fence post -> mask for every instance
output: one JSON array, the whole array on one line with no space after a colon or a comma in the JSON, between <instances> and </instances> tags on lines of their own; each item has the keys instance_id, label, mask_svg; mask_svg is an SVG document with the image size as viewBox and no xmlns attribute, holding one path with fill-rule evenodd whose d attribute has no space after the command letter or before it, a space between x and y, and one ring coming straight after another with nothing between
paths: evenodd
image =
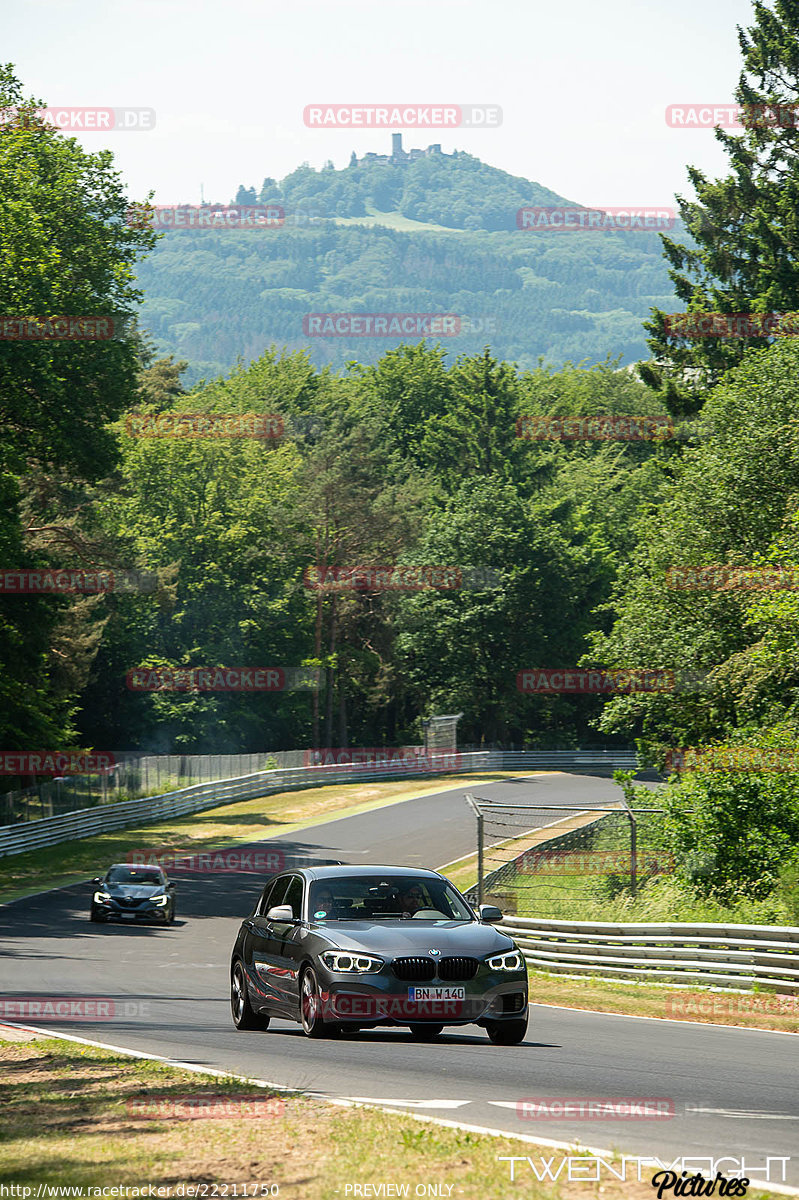
<instances>
[{"instance_id":1,"label":"fence post","mask_svg":"<svg viewBox=\"0 0 799 1200\"><path fill-rule=\"evenodd\" d=\"M477 902L478 910L482 903L483 895L483 815L472 794L465 794L465 798L472 808L476 816L477 822Z\"/></svg>"},{"instance_id":2,"label":"fence post","mask_svg":"<svg viewBox=\"0 0 799 1200\"><path fill-rule=\"evenodd\" d=\"M635 773L615 771L613 777L615 782L622 788L622 804L624 812L630 822L630 887L631 895L635 898L637 887L637 821L628 796L628 787L631 794L633 787L632 778Z\"/></svg>"},{"instance_id":3,"label":"fence post","mask_svg":"<svg viewBox=\"0 0 799 1200\"><path fill-rule=\"evenodd\" d=\"M483 899L483 877L484 873L483 862L483 817L482 813L478 813L477 822L478 854L478 911Z\"/></svg>"}]
</instances>

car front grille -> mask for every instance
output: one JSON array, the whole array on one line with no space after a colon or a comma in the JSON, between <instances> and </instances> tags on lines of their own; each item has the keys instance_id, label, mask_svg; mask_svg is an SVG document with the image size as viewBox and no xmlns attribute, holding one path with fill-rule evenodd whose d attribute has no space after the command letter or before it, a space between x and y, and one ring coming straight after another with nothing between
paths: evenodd
<instances>
[{"instance_id":1,"label":"car front grille","mask_svg":"<svg viewBox=\"0 0 799 1200\"><path fill-rule=\"evenodd\" d=\"M394 974L400 980L418 982L429 981L436 977L448 982L472 980L476 974L479 966L478 960L464 956L450 956L437 960L420 956L409 956L395 959L391 966Z\"/></svg>"},{"instance_id":2,"label":"car front grille","mask_svg":"<svg viewBox=\"0 0 799 1200\"><path fill-rule=\"evenodd\" d=\"M419 982L432 980L435 974L435 965L431 959L419 956L408 956L395 959L392 964L392 971L397 978L406 981Z\"/></svg>"},{"instance_id":3,"label":"car front grille","mask_svg":"<svg viewBox=\"0 0 799 1200\"><path fill-rule=\"evenodd\" d=\"M475 958L461 956L451 956L441 958L438 971L440 979L448 981L465 981L473 979L477 972L479 964Z\"/></svg>"},{"instance_id":4,"label":"car front grille","mask_svg":"<svg viewBox=\"0 0 799 1200\"><path fill-rule=\"evenodd\" d=\"M128 908L134 908L140 906L143 902L142 900L134 898L120 898L116 901L121 907Z\"/></svg>"}]
</instances>

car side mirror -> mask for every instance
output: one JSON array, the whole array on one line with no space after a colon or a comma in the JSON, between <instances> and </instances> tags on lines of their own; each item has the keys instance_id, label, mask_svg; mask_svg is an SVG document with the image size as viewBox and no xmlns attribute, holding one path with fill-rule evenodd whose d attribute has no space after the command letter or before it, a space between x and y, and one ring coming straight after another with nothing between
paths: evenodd
<instances>
[{"instance_id":1,"label":"car side mirror","mask_svg":"<svg viewBox=\"0 0 799 1200\"><path fill-rule=\"evenodd\" d=\"M503 919L503 913L499 908L493 905L485 904L479 905L479 919L484 922L489 923L497 923Z\"/></svg>"},{"instance_id":2,"label":"car side mirror","mask_svg":"<svg viewBox=\"0 0 799 1200\"><path fill-rule=\"evenodd\" d=\"M95 877L92 881L93 884L99 884L103 882L103 878L101 877Z\"/></svg>"},{"instance_id":3,"label":"car side mirror","mask_svg":"<svg viewBox=\"0 0 799 1200\"><path fill-rule=\"evenodd\" d=\"M176 888L176 883L171 881L167 884L167 890L175 890Z\"/></svg>"},{"instance_id":4,"label":"car side mirror","mask_svg":"<svg viewBox=\"0 0 799 1200\"><path fill-rule=\"evenodd\" d=\"M278 905L269 909L267 913L267 919L282 922L294 922L295 918L292 909L290 905Z\"/></svg>"}]
</instances>

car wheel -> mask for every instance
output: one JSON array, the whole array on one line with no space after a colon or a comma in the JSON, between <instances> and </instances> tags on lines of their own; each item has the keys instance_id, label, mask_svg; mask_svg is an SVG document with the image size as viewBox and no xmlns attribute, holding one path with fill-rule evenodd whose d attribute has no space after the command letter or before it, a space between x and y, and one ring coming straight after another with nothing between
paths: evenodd
<instances>
[{"instance_id":1,"label":"car wheel","mask_svg":"<svg viewBox=\"0 0 799 1200\"><path fill-rule=\"evenodd\" d=\"M330 1036L336 1034L340 1031L340 1025L324 1021L322 1017L322 1009L323 1003L316 974L312 967L308 967L303 973L300 986L300 1018L303 1030L308 1037L315 1038Z\"/></svg>"},{"instance_id":2,"label":"car wheel","mask_svg":"<svg viewBox=\"0 0 799 1200\"><path fill-rule=\"evenodd\" d=\"M242 964L239 960L234 966L231 979L231 1009L233 1022L237 1029L244 1030L266 1029L269 1024L269 1017L255 1012L251 1006L247 989L245 972Z\"/></svg>"},{"instance_id":3,"label":"car wheel","mask_svg":"<svg viewBox=\"0 0 799 1200\"><path fill-rule=\"evenodd\" d=\"M413 1039L419 1041L431 1041L440 1035L444 1027L443 1024L434 1024L416 1023L409 1026Z\"/></svg>"},{"instance_id":4,"label":"car wheel","mask_svg":"<svg viewBox=\"0 0 799 1200\"><path fill-rule=\"evenodd\" d=\"M174 909L170 909L165 916L165 924L170 926L173 924L175 917L175 913Z\"/></svg>"},{"instance_id":5,"label":"car wheel","mask_svg":"<svg viewBox=\"0 0 799 1200\"><path fill-rule=\"evenodd\" d=\"M99 912L93 904L90 910L90 921L94 923L103 923L105 920L105 916Z\"/></svg>"},{"instance_id":6,"label":"car wheel","mask_svg":"<svg viewBox=\"0 0 799 1200\"><path fill-rule=\"evenodd\" d=\"M498 1021L486 1021L486 1030L492 1043L500 1045L516 1045L523 1041L527 1031L527 1018L522 1019Z\"/></svg>"}]
</instances>

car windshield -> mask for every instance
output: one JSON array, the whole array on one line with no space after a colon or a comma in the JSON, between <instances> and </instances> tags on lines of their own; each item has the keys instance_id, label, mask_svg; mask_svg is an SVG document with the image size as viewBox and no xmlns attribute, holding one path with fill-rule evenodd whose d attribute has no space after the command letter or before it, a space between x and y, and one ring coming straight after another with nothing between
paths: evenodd
<instances>
[{"instance_id":1,"label":"car windshield","mask_svg":"<svg viewBox=\"0 0 799 1200\"><path fill-rule=\"evenodd\" d=\"M354 875L314 881L310 891L310 915L313 920L321 921L403 919L473 921L473 915L451 885L444 880L409 876Z\"/></svg>"},{"instance_id":2,"label":"car windshield","mask_svg":"<svg viewBox=\"0 0 799 1200\"><path fill-rule=\"evenodd\" d=\"M159 885L164 881L157 871L122 867L114 867L109 870L106 879L106 883L126 884Z\"/></svg>"}]
</instances>

